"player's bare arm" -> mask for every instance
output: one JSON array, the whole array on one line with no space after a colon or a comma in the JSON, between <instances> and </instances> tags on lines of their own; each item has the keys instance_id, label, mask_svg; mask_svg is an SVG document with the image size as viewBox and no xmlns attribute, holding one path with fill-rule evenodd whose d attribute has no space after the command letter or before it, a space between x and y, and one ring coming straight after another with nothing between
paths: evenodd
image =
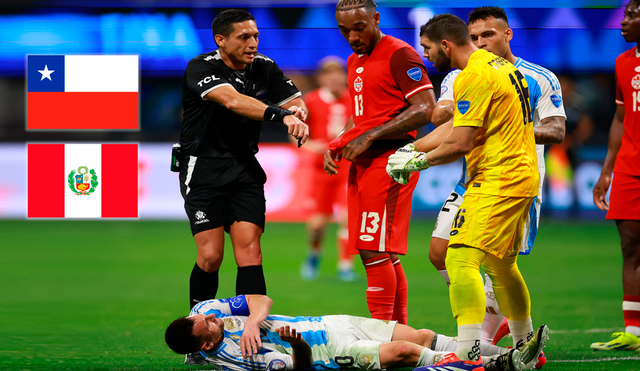
<instances>
[{"instance_id":1,"label":"player's bare arm","mask_svg":"<svg viewBox=\"0 0 640 371\"><path fill-rule=\"evenodd\" d=\"M418 152L428 152L433 150L438 147L451 132L453 128L453 112L454 106L452 100L444 100L437 102L432 114L432 122L437 128L427 135L417 140L413 144Z\"/></svg>"},{"instance_id":2,"label":"player's bare arm","mask_svg":"<svg viewBox=\"0 0 640 371\"><path fill-rule=\"evenodd\" d=\"M451 133L438 148L428 153L425 158L429 166L436 166L451 163L463 157L473 149L475 145L475 141L479 128L480 127L468 126L457 126L459 127L454 127Z\"/></svg>"},{"instance_id":3,"label":"player's bare arm","mask_svg":"<svg viewBox=\"0 0 640 371\"><path fill-rule=\"evenodd\" d=\"M410 106L404 111L387 123L371 129L362 134L350 142L343 148L342 157L350 161L354 160L357 156L369 148L372 142L379 139L395 139L405 137L406 133L410 132L426 125L431 121L432 113L435 107L436 103L435 95L433 89L428 89L420 92L409 98Z\"/></svg>"},{"instance_id":4,"label":"player's bare arm","mask_svg":"<svg viewBox=\"0 0 640 371\"><path fill-rule=\"evenodd\" d=\"M624 128L623 124L624 120L625 112L623 105L618 105L610 129L607 153L600 176L593 190L593 196L594 204L601 210L609 210L609 204L605 197L608 190L611 184L612 174L616 158L621 146L622 138L624 132Z\"/></svg>"},{"instance_id":5,"label":"player's bare arm","mask_svg":"<svg viewBox=\"0 0 640 371\"><path fill-rule=\"evenodd\" d=\"M309 368L313 362L311 349L308 343L303 339L301 334L296 331L296 329L291 329L288 325L279 328L276 331L282 340L288 342L291 346L293 350L293 355L292 355L294 367L295 370L303 370Z\"/></svg>"},{"instance_id":6,"label":"player's bare arm","mask_svg":"<svg viewBox=\"0 0 640 371\"><path fill-rule=\"evenodd\" d=\"M566 129L565 128L565 118L560 116L551 116L541 120L541 125L537 127L534 127L534 135L536 144L554 144L561 143L564 139Z\"/></svg>"},{"instance_id":7,"label":"player's bare arm","mask_svg":"<svg viewBox=\"0 0 640 371\"><path fill-rule=\"evenodd\" d=\"M342 157L341 155L330 150L328 150L324 156L324 168L326 172L330 175L337 175L339 167L337 164L341 159ZM337 137L341 137L345 133L350 130L354 127L353 117L350 117L347 123L343 129L338 135Z\"/></svg>"},{"instance_id":8,"label":"player's bare arm","mask_svg":"<svg viewBox=\"0 0 640 371\"><path fill-rule=\"evenodd\" d=\"M452 133L453 125L453 120L449 120L449 121L442 125L437 127L431 132L427 135L417 140L412 144L416 147L416 151L423 152L429 152L435 149L441 145L448 136Z\"/></svg>"},{"instance_id":9,"label":"player's bare arm","mask_svg":"<svg viewBox=\"0 0 640 371\"><path fill-rule=\"evenodd\" d=\"M256 99L240 93L231 86L225 85L213 90L206 95L205 99L218 103L237 114L257 121L263 121L265 111L269 106ZM307 125L294 115L284 116L283 122L288 128L288 133L298 139L304 144L308 138L309 133ZM294 98L291 102L297 101Z\"/></svg>"},{"instance_id":10,"label":"player's bare arm","mask_svg":"<svg viewBox=\"0 0 640 371\"><path fill-rule=\"evenodd\" d=\"M438 127L446 123L452 119L454 115L454 106L453 101L449 100L442 100L437 102L436 106L433 111L432 115L431 120L434 126Z\"/></svg>"},{"instance_id":11,"label":"player's bare arm","mask_svg":"<svg viewBox=\"0 0 640 371\"><path fill-rule=\"evenodd\" d=\"M255 355L262 346L262 343L260 337L260 330L259 325L268 317L273 302L272 299L265 295L245 295L250 314L246 322L240 341L241 351L243 355L248 356Z\"/></svg>"}]
</instances>

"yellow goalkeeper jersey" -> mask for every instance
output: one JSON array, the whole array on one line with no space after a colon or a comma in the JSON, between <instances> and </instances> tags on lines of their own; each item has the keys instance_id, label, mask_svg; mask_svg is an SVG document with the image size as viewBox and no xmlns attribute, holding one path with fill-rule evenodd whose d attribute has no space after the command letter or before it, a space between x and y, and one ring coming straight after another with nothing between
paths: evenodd
<instances>
[{"instance_id":1,"label":"yellow goalkeeper jersey","mask_svg":"<svg viewBox=\"0 0 640 371\"><path fill-rule=\"evenodd\" d=\"M470 126L479 127L474 149L465 156L469 177L466 193L488 194L509 197L533 197L538 195L539 177L528 86L524 77L513 65L504 59L484 50L478 50L471 55L466 67L457 77L454 84L454 92L455 108L453 126Z\"/></svg>"}]
</instances>

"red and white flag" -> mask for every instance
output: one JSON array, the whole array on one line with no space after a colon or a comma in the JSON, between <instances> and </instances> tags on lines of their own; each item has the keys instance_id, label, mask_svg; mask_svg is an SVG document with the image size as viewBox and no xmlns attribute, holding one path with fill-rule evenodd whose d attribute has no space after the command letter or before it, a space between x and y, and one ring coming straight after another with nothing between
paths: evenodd
<instances>
[{"instance_id":1,"label":"red and white flag","mask_svg":"<svg viewBox=\"0 0 640 371\"><path fill-rule=\"evenodd\" d=\"M28 144L28 208L27 217L32 218L138 218L138 144Z\"/></svg>"},{"instance_id":2,"label":"red and white flag","mask_svg":"<svg viewBox=\"0 0 640 371\"><path fill-rule=\"evenodd\" d=\"M139 130L139 59L137 55L27 55L27 129L44 129L48 130L69 129L94 129Z\"/></svg>"}]
</instances>

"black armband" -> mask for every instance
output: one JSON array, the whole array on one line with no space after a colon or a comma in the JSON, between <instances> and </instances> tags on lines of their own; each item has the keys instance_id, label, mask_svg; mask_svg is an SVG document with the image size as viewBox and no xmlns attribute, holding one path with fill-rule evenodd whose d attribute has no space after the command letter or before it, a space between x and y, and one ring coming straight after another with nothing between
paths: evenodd
<instances>
[{"instance_id":1,"label":"black armband","mask_svg":"<svg viewBox=\"0 0 640 371\"><path fill-rule=\"evenodd\" d=\"M268 106L265 111L263 117L264 121L273 122L278 122L282 123L285 116L293 115L293 112L289 110L283 109L278 108L273 106Z\"/></svg>"}]
</instances>

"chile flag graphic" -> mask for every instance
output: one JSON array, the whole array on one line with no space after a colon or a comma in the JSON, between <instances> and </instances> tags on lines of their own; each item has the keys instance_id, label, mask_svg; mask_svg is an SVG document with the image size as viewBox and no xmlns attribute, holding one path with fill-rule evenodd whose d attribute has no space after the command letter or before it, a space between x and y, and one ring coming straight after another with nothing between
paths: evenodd
<instances>
[{"instance_id":1,"label":"chile flag graphic","mask_svg":"<svg viewBox=\"0 0 640 371\"><path fill-rule=\"evenodd\" d=\"M139 130L139 60L137 55L27 55L27 130Z\"/></svg>"}]
</instances>

